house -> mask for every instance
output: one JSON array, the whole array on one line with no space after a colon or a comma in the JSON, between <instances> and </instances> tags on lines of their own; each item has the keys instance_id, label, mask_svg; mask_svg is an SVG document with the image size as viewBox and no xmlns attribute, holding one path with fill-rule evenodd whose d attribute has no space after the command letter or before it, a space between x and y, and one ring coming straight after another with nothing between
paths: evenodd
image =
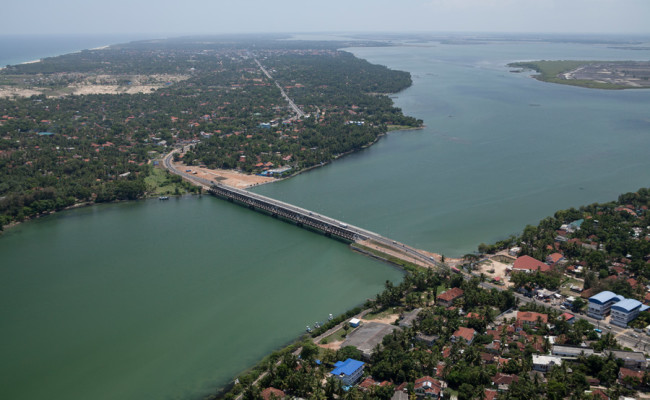
<instances>
[{"instance_id":1,"label":"house","mask_svg":"<svg viewBox=\"0 0 650 400\"><path fill-rule=\"evenodd\" d=\"M539 355L533 354L533 369L545 373L550 371L553 366L558 366L562 364L562 357L543 355Z\"/></svg>"},{"instance_id":2,"label":"house","mask_svg":"<svg viewBox=\"0 0 650 400\"><path fill-rule=\"evenodd\" d=\"M619 296L614 293L610 291L604 291L592 296L588 298L588 310L587 315L593 318L600 320L604 319L610 312L612 305L624 299L622 296Z\"/></svg>"},{"instance_id":3,"label":"house","mask_svg":"<svg viewBox=\"0 0 650 400\"><path fill-rule=\"evenodd\" d=\"M509 387L513 382L517 382L519 378L518 376L509 374L497 373L492 379L493 384L496 385L499 391L508 391Z\"/></svg>"},{"instance_id":4,"label":"house","mask_svg":"<svg viewBox=\"0 0 650 400\"><path fill-rule=\"evenodd\" d=\"M513 272L517 271L519 272L532 273L538 271L543 273L550 271L550 266L527 255L524 255L516 259L512 268Z\"/></svg>"},{"instance_id":5,"label":"house","mask_svg":"<svg viewBox=\"0 0 650 400\"><path fill-rule=\"evenodd\" d=\"M362 375L364 370L365 363L363 362L349 358L344 361L339 361L334 364L336 368L331 371L331 375L337 378L341 381L343 385L350 386L354 385Z\"/></svg>"},{"instance_id":6,"label":"house","mask_svg":"<svg viewBox=\"0 0 650 400\"><path fill-rule=\"evenodd\" d=\"M560 318L562 318L567 322L572 325L575 321L576 320L574 315L566 312L562 314L561 313Z\"/></svg>"},{"instance_id":7,"label":"house","mask_svg":"<svg viewBox=\"0 0 650 400\"><path fill-rule=\"evenodd\" d=\"M611 317L610 322L615 325L626 328L628 323L637 317L641 311L646 311L649 307L644 305L639 301L632 299L625 299L613 304L611 307Z\"/></svg>"},{"instance_id":8,"label":"house","mask_svg":"<svg viewBox=\"0 0 650 400\"><path fill-rule=\"evenodd\" d=\"M495 400L497 397L498 393L496 390L490 389L485 389L484 392L483 396L483 400Z\"/></svg>"},{"instance_id":9,"label":"house","mask_svg":"<svg viewBox=\"0 0 650 400\"><path fill-rule=\"evenodd\" d=\"M284 399L286 395L283 391L272 387L271 387L264 389L261 393L261 397L265 400L277 399L278 400Z\"/></svg>"},{"instance_id":10,"label":"house","mask_svg":"<svg viewBox=\"0 0 650 400\"><path fill-rule=\"evenodd\" d=\"M548 315L535 312L525 312L517 311L516 325L518 332L525 326L533 326L537 325L538 321L543 324L548 324Z\"/></svg>"},{"instance_id":11,"label":"house","mask_svg":"<svg viewBox=\"0 0 650 400\"><path fill-rule=\"evenodd\" d=\"M414 390L417 396L432 398L436 398L440 397L442 386L441 382L429 376L425 376L420 378L415 381Z\"/></svg>"},{"instance_id":12,"label":"house","mask_svg":"<svg viewBox=\"0 0 650 400\"><path fill-rule=\"evenodd\" d=\"M553 265L559 263L563 261L566 261L564 256L560 253L556 252L557 253L553 253L546 257L546 261L549 265Z\"/></svg>"},{"instance_id":13,"label":"house","mask_svg":"<svg viewBox=\"0 0 650 400\"><path fill-rule=\"evenodd\" d=\"M438 340L439 340L439 336L437 335L427 335L423 333L419 332L415 337L416 341L422 342L428 346L433 346L434 343Z\"/></svg>"},{"instance_id":14,"label":"house","mask_svg":"<svg viewBox=\"0 0 650 400\"><path fill-rule=\"evenodd\" d=\"M471 344L477 332L473 329L464 327L460 327L457 331L455 331L451 338L452 342L462 341L468 345Z\"/></svg>"},{"instance_id":15,"label":"house","mask_svg":"<svg viewBox=\"0 0 650 400\"><path fill-rule=\"evenodd\" d=\"M446 291L437 296L437 303L445 307L449 307L453 305L454 301L460 298L464 293L462 289L458 288L453 288Z\"/></svg>"},{"instance_id":16,"label":"house","mask_svg":"<svg viewBox=\"0 0 650 400\"><path fill-rule=\"evenodd\" d=\"M378 385L378 382L374 381L371 377L368 377L362 381L358 386L362 391L368 391L372 389L373 387Z\"/></svg>"},{"instance_id":17,"label":"house","mask_svg":"<svg viewBox=\"0 0 650 400\"><path fill-rule=\"evenodd\" d=\"M620 383L625 384L630 383L632 387L640 385L643 380L643 375L644 375L642 371L634 370L628 369L630 368L620 367L618 378Z\"/></svg>"},{"instance_id":18,"label":"house","mask_svg":"<svg viewBox=\"0 0 650 400\"><path fill-rule=\"evenodd\" d=\"M402 327L412 327L415 320L422 309L420 308L416 308L416 309L410 312L405 314L399 322L399 326Z\"/></svg>"}]
</instances>

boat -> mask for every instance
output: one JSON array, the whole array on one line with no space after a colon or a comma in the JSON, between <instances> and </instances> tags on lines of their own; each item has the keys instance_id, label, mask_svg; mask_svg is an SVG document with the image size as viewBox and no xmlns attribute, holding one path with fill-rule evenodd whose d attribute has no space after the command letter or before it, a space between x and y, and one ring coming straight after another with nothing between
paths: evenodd
<instances>
[{"instance_id":1,"label":"boat","mask_svg":"<svg viewBox=\"0 0 650 400\"><path fill-rule=\"evenodd\" d=\"M309 333L313 332L312 331L312 329L308 326L306 326L306 331Z\"/></svg>"},{"instance_id":2,"label":"boat","mask_svg":"<svg viewBox=\"0 0 650 400\"><path fill-rule=\"evenodd\" d=\"M167 200L170 198L167 196L161 196L160 195L159 200Z\"/></svg>"}]
</instances>

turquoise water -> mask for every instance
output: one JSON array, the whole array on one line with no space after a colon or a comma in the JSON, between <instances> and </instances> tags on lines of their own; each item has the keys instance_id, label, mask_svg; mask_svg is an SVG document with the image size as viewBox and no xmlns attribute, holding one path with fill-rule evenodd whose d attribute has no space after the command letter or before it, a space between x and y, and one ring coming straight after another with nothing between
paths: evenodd
<instances>
[{"instance_id":1,"label":"turquoise water","mask_svg":"<svg viewBox=\"0 0 650 400\"><path fill-rule=\"evenodd\" d=\"M0 241L0 398L31 399L43 396L55 399L155 399L199 398L211 392L270 352L297 337L306 325L342 312L380 291L385 280L399 281L401 272L353 253L343 244L214 198L206 197L114 204L69 211L33 221L7 231ZM480 242L492 243L562 208L613 199L621 193L649 185L650 157L650 91L600 91L541 83L523 74L512 74L504 64L512 60L573 58L606 59L650 59L650 52L617 50L595 45L531 43L452 46L433 43L428 47L355 48L349 50L369 61L412 72L415 85L396 96L395 101L409 115L424 119L427 129L392 133L370 148L294 178L255 189L418 247L454 256L475 250Z\"/></svg>"}]
</instances>

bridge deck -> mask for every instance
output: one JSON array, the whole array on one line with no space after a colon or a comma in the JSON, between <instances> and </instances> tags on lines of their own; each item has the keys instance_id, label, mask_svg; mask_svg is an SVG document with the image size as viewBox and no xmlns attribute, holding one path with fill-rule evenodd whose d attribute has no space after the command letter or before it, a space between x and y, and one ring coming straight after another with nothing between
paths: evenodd
<instances>
[{"instance_id":1,"label":"bridge deck","mask_svg":"<svg viewBox=\"0 0 650 400\"><path fill-rule=\"evenodd\" d=\"M211 187L209 192L219 197L238 202L251 208L261 210L271 214L294 222L299 226L309 227L325 233L351 242L355 242L368 239L368 237L362 234L359 228L351 227L347 224L283 202L250 192L230 187L220 184L216 184Z\"/></svg>"}]
</instances>

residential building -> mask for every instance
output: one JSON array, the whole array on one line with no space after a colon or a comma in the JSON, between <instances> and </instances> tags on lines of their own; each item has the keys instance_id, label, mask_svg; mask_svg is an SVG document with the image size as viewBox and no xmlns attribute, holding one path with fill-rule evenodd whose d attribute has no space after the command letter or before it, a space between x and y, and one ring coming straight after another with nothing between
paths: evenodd
<instances>
[{"instance_id":1,"label":"residential building","mask_svg":"<svg viewBox=\"0 0 650 400\"><path fill-rule=\"evenodd\" d=\"M562 364L562 358L557 356L539 355L533 354L533 369L545 373L550 371L553 366L558 366Z\"/></svg>"},{"instance_id":2,"label":"residential building","mask_svg":"<svg viewBox=\"0 0 650 400\"><path fill-rule=\"evenodd\" d=\"M622 296L619 296L614 293L610 291L604 291L592 296L588 300L588 310L587 315L593 318L601 320L605 318L610 312L612 305L624 299Z\"/></svg>"},{"instance_id":3,"label":"residential building","mask_svg":"<svg viewBox=\"0 0 650 400\"><path fill-rule=\"evenodd\" d=\"M431 398L436 398L440 397L442 386L441 382L429 376L425 376L420 378L415 381L414 390L417 396L421 396Z\"/></svg>"},{"instance_id":4,"label":"residential building","mask_svg":"<svg viewBox=\"0 0 650 400\"><path fill-rule=\"evenodd\" d=\"M650 307L644 305L640 302L636 300L632 299L625 299L621 301L616 303L611 306L611 323L618 326L623 327L627 327L628 323L637 317L641 311L644 311Z\"/></svg>"},{"instance_id":5,"label":"residential building","mask_svg":"<svg viewBox=\"0 0 650 400\"><path fill-rule=\"evenodd\" d=\"M284 399L286 395L282 390L271 387L264 389L261 393L261 397L265 400L270 400L274 399L276 400L280 400Z\"/></svg>"},{"instance_id":6,"label":"residential building","mask_svg":"<svg viewBox=\"0 0 650 400\"><path fill-rule=\"evenodd\" d=\"M349 358L344 361L339 361L334 364L336 368L330 373L341 381L343 385L351 386L355 384L362 375L364 370L365 363L363 362Z\"/></svg>"},{"instance_id":7,"label":"residential building","mask_svg":"<svg viewBox=\"0 0 650 400\"><path fill-rule=\"evenodd\" d=\"M460 298L463 294L463 290L459 288L453 288L446 291L437 296L437 303L445 307L449 307L453 305L454 301Z\"/></svg>"},{"instance_id":8,"label":"residential building","mask_svg":"<svg viewBox=\"0 0 650 400\"><path fill-rule=\"evenodd\" d=\"M451 338L451 341L454 342L462 341L468 345L471 344L477 332L471 328L461 327L456 331L455 331Z\"/></svg>"},{"instance_id":9,"label":"residential building","mask_svg":"<svg viewBox=\"0 0 650 400\"><path fill-rule=\"evenodd\" d=\"M539 322L542 324L548 324L548 315L535 312L525 312L517 311L516 326L518 332L525 326L533 327Z\"/></svg>"},{"instance_id":10,"label":"residential building","mask_svg":"<svg viewBox=\"0 0 650 400\"><path fill-rule=\"evenodd\" d=\"M546 272L550 270L550 266L542 262L527 255L524 255L516 259L512 268L513 272L517 271L520 272L531 273L539 271L540 272Z\"/></svg>"}]
</instances>

